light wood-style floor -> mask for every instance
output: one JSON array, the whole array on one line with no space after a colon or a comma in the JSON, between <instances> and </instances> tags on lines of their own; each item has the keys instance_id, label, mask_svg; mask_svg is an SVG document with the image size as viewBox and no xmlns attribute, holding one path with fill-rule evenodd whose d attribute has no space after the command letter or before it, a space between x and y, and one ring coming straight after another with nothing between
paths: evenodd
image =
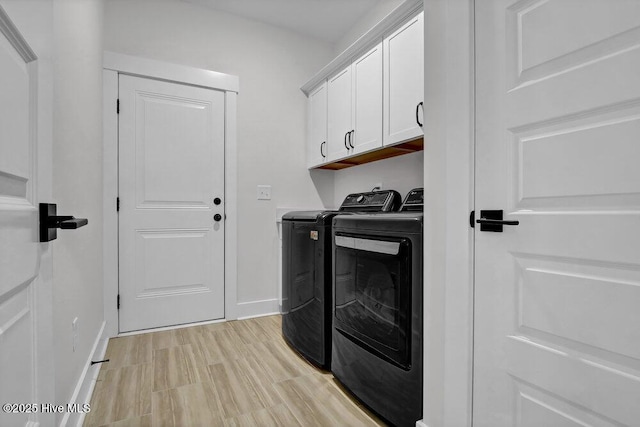
<instances>
[{"instance_id":1,"label":"light wood-style floor","mask_svg":"<svg viewBox=\"0 0 640 427\"><path fill-rule=\"evenodd\" d=\"M384 425L380 420L356 403L337 383L331 374L313 367L293 351L284 341L281 334L281 318L279 315L238 321L226 322L110 339L105 358L111 360L102 366L91 401L91 410L85 418L84 426L140 427L147 426L369 426Z\"/></svg>"}]
</instances>

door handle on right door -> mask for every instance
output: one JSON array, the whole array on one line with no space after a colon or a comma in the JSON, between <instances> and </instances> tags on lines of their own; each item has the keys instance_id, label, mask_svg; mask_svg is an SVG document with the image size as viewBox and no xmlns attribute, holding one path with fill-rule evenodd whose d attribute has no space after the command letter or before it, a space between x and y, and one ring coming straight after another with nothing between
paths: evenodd
<instances>
[{"instance_id":1,"label":"door handle on right door","mask_svg":"<svg viewBox=\"0 0 640 427\"><path fill-rule=\"evenodd\" d=\"M480 219L476 220L476 223L481 224L480 231L503 232L503 226L506 225L515 226L519 225L519 221L515 220L503 220L503 210L480 210Z\"/></svg>"},{"instance_id":2,"label":"door handle on right door","mask_svg":"<svg viewBox=\"0 0 640 427\"><path fill-rule=\"evenodd\" d=\"M223 217L219 214L215 214L213 218L216 222L219 222L222 218Z\"/></svg>"}]
</instances>

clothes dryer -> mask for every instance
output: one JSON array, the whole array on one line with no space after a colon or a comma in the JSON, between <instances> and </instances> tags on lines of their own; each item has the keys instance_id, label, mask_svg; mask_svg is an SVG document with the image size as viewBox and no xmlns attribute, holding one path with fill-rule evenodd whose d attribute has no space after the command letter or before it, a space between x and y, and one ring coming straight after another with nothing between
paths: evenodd
<instances>
[{"instance_id":1,"label":"clothes dryer","mask_svg":"<svg viewBox=\"0 0 640 427\"><path fill-rule=\"evenodd\" d=\"M404 202L402 212L360 214L334 217L332 222L333 280L334 291L332 349L332 371L337 379L364 404L388 422L397 426L413 426L422 416L423 352L423 237L422 189L415 189L410 192Z\"/></svg>"},{"instance_id":2,"label":"clothes dryer","mask_svg":"<svg viewBox=\"0 0 640 427\"><path fill-rule=\"evenodd\" d=\"M331 230L333 218L338 215L360 212L386 212L399 209L401 199L398 192L391 190L349 194L337 211L295 211L284 214L282 224L283 239L282 270L282 330L285 340L299 353L315 365L328 370L331 364L331 328L332 284Z\"/></svg>"}]
</instances>

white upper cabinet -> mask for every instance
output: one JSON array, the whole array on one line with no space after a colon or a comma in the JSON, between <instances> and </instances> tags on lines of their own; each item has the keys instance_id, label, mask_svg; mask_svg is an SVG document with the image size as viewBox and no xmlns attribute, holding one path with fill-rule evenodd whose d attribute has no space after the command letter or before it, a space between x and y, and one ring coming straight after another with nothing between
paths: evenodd
<instances>
[{"instance_id":1,"label":"white upper cabinet","mask_svg":"<svg viewBox=\"0 0 640 427\"><path fill-rule=\"evenodd\" d=\"M309 94L308 101L308 134L307 139L308 143L307 150L307 162L309 168L319 166L326 162L328 158L327 135L327 83L324 82Z\"/></svg>"},{"instance_id":2,"label":"white upper cabinet","mask_svg":"<svg viewBox=\"0 0 640 427\"><path fill-rule=\"evenodd\" d=\"M422 127L423 119L424 51L424 32L423 13L420 13L383 40L384 57L384 87L383 142L385 146L417 138L423 135Z\"/></svg>"},{"instance_id":3,"label":"white upper cabinet","mask_svg":"<svg viewBox=\"0 0 640 427\"><path fill-rule=\"evenodd\" d=\"M352 68L349 66L328 80L328 161L331 162L346 157L351 154L351 148L347 140L351 136L352 126Z\"/></svg>"},{"instance_id":4,"label":"white upper cabinet","mask_svg":"<svg viewBox=\"0 0 640 427\"><path fill-rule=\"evenodd\" d=\"M358 154L382 147L382 112L383 108L382 89L383 84L382 61L382 43L379 44L354 62L352 66L353 130L348 140L351 150L351 154Z\"/></svg>"},{"instance_id":5,"label":"white upper cabinet","mask_svg":"<svg viewBox=\"0 0 640 427\"><path fill-rule=\"evenodd\" d=\"M424 57L423 13L421 0L406 0L308 81L301 89L308 97L308 112L307 163L309 168L339 169L396 155L401 151L407 153L422 149ZM384 148L396 144L402 147Z\"/></svg>"},{"instance_id":6,"label":"white upper cabinet","mask_svg":"<svg viewBox=\"0 0 640 427\"><path fill-rule=\"evenodd\" d=\"M328 116L329 138L329 161L333 161L353 155L365 152L382 146L382 42L357 59L348 67L338 73L328 80Z\"/></svg>"}]
</instances>

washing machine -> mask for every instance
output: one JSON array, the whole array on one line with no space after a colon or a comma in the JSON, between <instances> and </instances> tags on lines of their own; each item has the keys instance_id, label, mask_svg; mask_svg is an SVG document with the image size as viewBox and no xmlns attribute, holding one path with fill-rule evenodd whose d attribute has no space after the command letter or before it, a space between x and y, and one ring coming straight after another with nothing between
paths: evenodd
<instances>
[{"instance_id":1,"label":"washing machine","mask_svg":"<svg viewBox=\"0 0 640 427\"><path fill-rule=\"evenodd\" d=\"M332 219L339 215L346 215L361 212L388 212L397 210L400 206L401 200L399 193L393 190L348 194L338 211L296 211L285 214L282 219L282 235L283 239L282 256L282 332L285 339L291 347L313 364L327 370L331 367L331 342L332 272Z\"/></svg>"},{"instance_id":2,"label":"washing machine","mask_svg":"<svg viewBox=\"0 0 640 427\"><path fill-rule=\"evenodd\" d=\"M334 216L332 223L332 246L334 299L332 309L333 321L331 369L336 379L358 399L387 422L397 426L413 426L422 416L423 380L423 189L414 189L405 198L401 212Z\"/></svg>"}]
</instances>

